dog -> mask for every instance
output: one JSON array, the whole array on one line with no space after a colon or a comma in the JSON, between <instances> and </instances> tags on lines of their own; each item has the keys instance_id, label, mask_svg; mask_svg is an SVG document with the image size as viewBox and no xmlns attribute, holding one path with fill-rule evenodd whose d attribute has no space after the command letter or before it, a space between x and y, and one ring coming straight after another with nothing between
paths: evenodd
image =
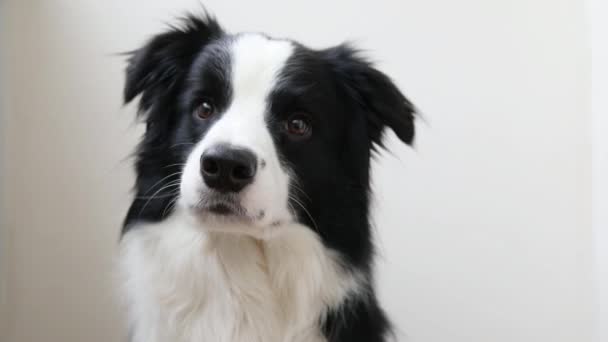
<instances>
[{"instance_id":1,"label":"dog","mask_svg":"<svg viewBox=\"0 0 608 342\"><path fill-rule=\"evenodd\" d=\"M317 51L290 39L277 39L261 33L229 34L210 14L187 15L129 55L124 92L125 104L138 98L138 115L147 126L136 152L134 198L125 219L120 242L120 272L127 304L131 342L382 342L393 336L390 324L376 298L372 273L374 251L370 219L370 159L383 148L383 132L389 127L404 144L413 143L415 108L390 79L365 59L359 50L346 43Z\"/></svg>"}]
</instances>

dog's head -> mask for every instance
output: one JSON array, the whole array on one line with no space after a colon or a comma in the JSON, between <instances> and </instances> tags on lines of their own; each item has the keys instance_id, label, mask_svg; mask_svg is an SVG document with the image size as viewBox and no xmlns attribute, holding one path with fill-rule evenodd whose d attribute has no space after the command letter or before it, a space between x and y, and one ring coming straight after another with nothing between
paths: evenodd
<instances>
[{"instance_id":1,"label":"dog's head","mask_svg":"<svg viewBox=\"0 0 608 342\"><path fill-rule=\"evenodd\" d=\"M126 103L140 95L140 112L148 126L138 151L136 197L126 224L139 220L161 220L178 205L209 229L234 230L257 236L293 220L303 223L325 235L332 235L331 229L347 229L348 221L367 216L370 154L376 144L381 146L383 128L390 127L403 142L410 144L414 136L413 107L387 76L374 68L351 47L344 45L322 50L314 50L290 40L272 38L262 34L227 34L213 18L189 16L180 25L152 38L145 46L134 52L129 61L125 91ZM341 227L327 226L338 218Z\"/></svg>"}]
</instances>

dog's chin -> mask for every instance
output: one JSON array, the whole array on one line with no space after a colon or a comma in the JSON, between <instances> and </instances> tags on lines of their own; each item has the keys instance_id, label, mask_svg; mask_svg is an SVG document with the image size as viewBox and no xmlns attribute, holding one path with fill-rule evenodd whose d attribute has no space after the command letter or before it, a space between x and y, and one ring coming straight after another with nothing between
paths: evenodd
<instances>
[{"instance_id":1,"label":"dog's chin","mask_svg":"<svg viewBox=\"0 0 608 342\"><path fill-rule=\"evenodd\" d=\"M261 239L265 239L274 236L274 232L278 229L279 224L275 222L269 224L265 223L265 219L264 211L259 211L254 215L237 201L229 196L226 197L217 196L204 198L196 203L189 204L181 202L196 226L205 231L246 235Z\"/></svg>"},{"instance_id":2,"label":"dog's chin","mask_svg":"<svg viewBox=\"0 0 608 342\"><path fill-rule=\"evenodd\" d=\"M249 214L248 216L247 211L238 205L226 202L216 202L203 206L193 209L198 211L201 216L210 215L219 217L224 219L235 220L240 220L249 221L250 219Z\"/></svg>"},{"instance_id":3,"label":"dog's chin","mask_svg":"<svg viewBox=\"0 0 608 342\"><path fill-rule=\"evenodd\" d=\"M255 219L248 214L247 210L238 204L231 201L221 201L216 200L212 201L202 201L198 203L187 206L191 214L201 222L210 224L214 223L223 224L246 224L251 225L255 223Z\"/></svg>"}]
</instances>

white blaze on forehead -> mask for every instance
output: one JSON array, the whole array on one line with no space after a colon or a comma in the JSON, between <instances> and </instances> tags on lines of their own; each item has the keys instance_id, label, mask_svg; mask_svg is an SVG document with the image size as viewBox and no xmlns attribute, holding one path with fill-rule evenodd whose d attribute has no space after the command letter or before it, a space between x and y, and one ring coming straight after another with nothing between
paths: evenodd
<instances>
[{"instance_id":1,"label":"white blaze on forehead","mask_svg":"<svg viewBox=\"0 0 608 342\"><path fill-rule=\"evenodd\" d=\"M268 110L267 98L278 82L281 71L292 54L294 47L289 41L271 39L258 34L244 34L235 38L229 47L231 59L230 63L231 69L230 73L232 93L231 102L222 117L211 129L207 134L204 144L226 143L247 147L257 152L268 154L272 140L266 125L265 116Z\"/></svg>"},{"instance_id":2,"label":"white blaze on forehead","mask_svg":"<svg viewBox=\"0 0 608 342\"><path fill-rule=\"evenodd\" d=\"M278 75L293 52L293 44L284 40L273 40L257 34L249 34L241 36L234 41L232 48L232 75L233 99L238 100L240 96L255 97L259 99L265 99L276 83Z\"/></svg>"}]
</instances>

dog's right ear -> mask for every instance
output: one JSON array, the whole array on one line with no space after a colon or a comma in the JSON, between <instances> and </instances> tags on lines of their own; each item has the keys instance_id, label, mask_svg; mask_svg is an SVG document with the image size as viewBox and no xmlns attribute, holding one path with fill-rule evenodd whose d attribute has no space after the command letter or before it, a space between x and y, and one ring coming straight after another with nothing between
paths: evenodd
<instances>
[{"instance_id":1,"label":"dog's right ear","mask_svg":"<svg viewBox=\"0 0 608 342\"><path fill-rule=\"evenodd\" d=\"M181 26L171 26L169 31L155 36L139 49L132 52L128 61L128 66L126 70L126 82L124 90L124 100L127 104L140 94L142 94L139 108L140 113L145 113L154 105L155 101L161 100L171 94L186 76L189 68L197 54L207 44L223 35L223 30L215 19L206 14L201 17L190 15L182 19Z\"/></svg>"}]
</instances>

